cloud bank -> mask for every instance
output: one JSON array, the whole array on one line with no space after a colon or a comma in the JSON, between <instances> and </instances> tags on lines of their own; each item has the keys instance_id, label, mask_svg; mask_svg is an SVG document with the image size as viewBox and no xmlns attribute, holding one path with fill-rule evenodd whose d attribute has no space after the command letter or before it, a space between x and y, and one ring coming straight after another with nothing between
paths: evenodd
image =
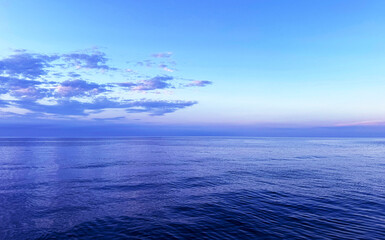
<instances>
[{"instance_id":1,"label":"cloud bank","mask_svg":"<svg viewBox=\"0 0 385 240\"><path fill-rule=\"evenodd\" d=\"M198 101L177 99L173 100L139 96L138 94L153 93L169 89L177 90L182 87L202 87L212 83L209 81L187 80L161 73L151 77L144 77L138 74L132 78L133 70L128 71L126 66L120 68L109 65L109 60L104 53L97 49L76 52L59 54L49 54L31 53L25 50L16 50L11 54L0 59L0 112L6 112L10 109L19 109L20 114L30 117L39 116L87 116L96 111L102 111L108 109L122 109L127 113L145 113L152 116L159 116L195 105ZM151 54L152 59L161 59L161 63L150 59L137 62L140 66L156 67L169 73L173 71L170 66L175 64L171 52ZM121 118L120 116L116 116L112 119ZM2 114L3 117L10 114Z\"/></svg>"}]
</instances>

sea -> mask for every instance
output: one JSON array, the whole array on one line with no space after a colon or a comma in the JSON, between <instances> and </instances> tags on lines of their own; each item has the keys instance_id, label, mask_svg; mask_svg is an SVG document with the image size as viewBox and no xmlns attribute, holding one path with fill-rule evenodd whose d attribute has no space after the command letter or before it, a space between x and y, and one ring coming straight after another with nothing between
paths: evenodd
<instances>
[{"instance_id":1,"label":"sea","mask_svg":"<svg viewBox=\"0 0 385 240\"><path fill-rule=\"evenodd\" d=\"M0 138L0 239L229 239L385 239L385 139L373 138L266 138L241 137L131 137L127 138Z\"/></svg>"}]
</instances>

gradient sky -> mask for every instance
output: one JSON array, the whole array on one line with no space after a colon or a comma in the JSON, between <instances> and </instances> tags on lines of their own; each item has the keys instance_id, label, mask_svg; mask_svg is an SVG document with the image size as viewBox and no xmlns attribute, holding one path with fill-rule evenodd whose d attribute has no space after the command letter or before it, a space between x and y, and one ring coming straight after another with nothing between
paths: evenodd
<instances>
[{"instance_id":1,"label":"gradient sky","mask_svg":"<svg viewBox=\"0 0 385 240\"><path fill-rule=\"evenodd\" d=\"M43 1L39 0L10 1L0 0L0 123L4 126L11 123L23 125L37 123L74 125L88 123L109 126L116 124L159 126L225 126L285 128L359 126L385 126L385 1L328 0L308 1L176 1Z\"/></svg>"}]
</instances>

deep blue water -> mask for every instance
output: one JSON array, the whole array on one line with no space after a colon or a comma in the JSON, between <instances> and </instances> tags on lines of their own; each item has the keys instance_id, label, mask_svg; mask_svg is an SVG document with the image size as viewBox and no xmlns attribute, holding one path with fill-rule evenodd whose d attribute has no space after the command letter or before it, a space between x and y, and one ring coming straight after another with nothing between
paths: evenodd
<instances>
[{"instance_id":1,"label":"deep blue water","mask_svg":"<svg viewBox=\"0 0 385 240\"><path fill-rule=\"evenodd\" d=\"M0 139L0 239L309 239L385 239L385 139L265 138L179 137L161 138L81 139Z\"/></svg>"}]
</instances>

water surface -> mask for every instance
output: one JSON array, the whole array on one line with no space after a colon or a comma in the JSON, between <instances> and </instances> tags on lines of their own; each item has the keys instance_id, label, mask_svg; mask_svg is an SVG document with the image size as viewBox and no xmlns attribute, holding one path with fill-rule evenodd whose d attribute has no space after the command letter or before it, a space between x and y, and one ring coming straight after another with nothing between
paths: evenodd
<instances>
[{"instance_id":1,"label":"water surface","mask_svg":"<svg viewBox=\"0 0 385 240\"><path fill-rule=\"evenodd\" d=\"M264 138L192 137L168 137L164 138L85 139L0 139L0 239L205 239L385 239L385 139Z\"/></svg>"}]
</instances>

